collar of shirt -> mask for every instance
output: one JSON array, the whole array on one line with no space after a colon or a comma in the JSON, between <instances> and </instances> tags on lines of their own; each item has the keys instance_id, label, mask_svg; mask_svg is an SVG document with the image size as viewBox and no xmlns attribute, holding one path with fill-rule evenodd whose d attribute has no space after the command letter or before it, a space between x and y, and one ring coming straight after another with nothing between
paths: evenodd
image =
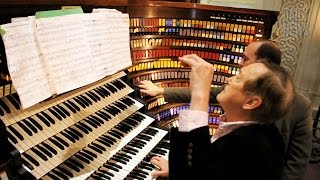
<instances>
[{"instance_id":1,"label":"collar of shirt","mask_svg":"<svg viewBox=\"0 0 320 180\"><path fill-rule=\"evenodd\" d=\"M240 127L249 125L254 124L260 124L260 122L254 121L243 121L229 122L225 122L221 121L217 130L211 138L211 143L215 141L219 138L227 134Z\"/></svg>"}]
</instances>

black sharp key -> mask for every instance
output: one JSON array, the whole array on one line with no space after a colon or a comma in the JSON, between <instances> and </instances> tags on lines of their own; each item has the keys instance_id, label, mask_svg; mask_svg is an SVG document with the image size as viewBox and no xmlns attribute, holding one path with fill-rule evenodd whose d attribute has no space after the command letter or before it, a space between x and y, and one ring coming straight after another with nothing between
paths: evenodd
<instances>
[{"instance_id":1,"label":"black sharp key","mask_svg":"<svg viewBox=\"0 0 320 180\"><path fill-rule=\"evenodd\" d=\"M110 158L110 159L123 164L126 165L127 163L128 162L124 161L123 160L113 156L113 157Z\"/></svg>"},{"instance_id":2,"label":"black sharp key","mask_svg":"<svg viewBox=\"0 0 320 180\"><path fill-rule=\"evenodd\" d=\"M55 121L50 117L52 116L50 116L46 113L45 112L41 112L44 117L50 122L53 124L55 124Z\"/></svg>"},{"instance_id":3,"label":"black sharp key","mask_svg":"<svg viewBox=\"0 0 320 180\"><path fill-rule=\"evenodd\" d=\"M10 140L15 144L19 143L18 142L16 138L9 132L7 132L7 135Z\"/></svg>"},{"instance_id":4,"label":"black sharp key","mask_svg":"<svg viewBox=\"0 0 320 180\"><path fill-rule=\"evenodd\" d=\"M69 179L65 174L58 171L54 169L53 169L51 173L53 173L57 175L63 179Z\"/></svg>"},{"instance_id":5,"label":"black sharp key","mask_svg":"<svg viewBox=\"0 0 320 180\"><path fill-rule=\"evenodd\" d=\"M89 119L85 119L84 121L92 126L92 127L97 128L99 126L97 125Z\"/></svg>"},{"instance_id":6,"label":"black sharp key","mask_svg":"<svg viewBox=\"0 0 320 180\"><path fill-rule=\"evenodd\" d=\"M78 172L80 172L80 169L78 167L67 161L65 161L64 164L70 168Z\"/></svg>"},{"instance_id":7,"label":"black sharp key","mask_svg":"<svg viewBox=\"0 0 320 180\"><path fill-rule=\"evenodd\" d=\"M100 87L97 89L106 96L109 96L110 94L110 93L106 88Z\"/></svg>"},{"instance_id":8,"label":"black sharp key","mask_svg":"<svg viewBox=\"0 0 320 180\"><path fill-rule=\"evenodd\" d=\"M111 173L102 169L99 169L99 171L112 177L114 177L114 174Z\"/></svg>"},{"instance_id":9,"label":"black sharp key","mask_svg":"<svg viewBox=\"0 0 320 180\"><path fill-rule=\"evenodd\" d=\"M71 127L68 128L78 136L81 138L83 138L83 136L80 132L75 129Z\"/></svg>"},{"instance_id":10,"label":"black sharp key","mask_svg":"<svg viewBox=\"0 0 320 180\"><path fill-rule=\"evenodd\" d=\"M82 98L80 94L78 97L77 95L78 100L82 102L85 106L89 107L90 106L88 102L84 99L83 100L83 96Z\"/></svg>"},{"instance_id":11,"label":"black sharp key","mask_svg":"<svg viewBox=\"0 0 320 180\"><path fill-rule=\"evenodd\" d=\"M12 96L8 95L9 96L6 96L12 105L18 110L20 109L20 106L15 100Z\"/></svg>"},{"instance_id":12,"label":"black sharp key","mask_svg":"<svg viewBox=\"0 0 320 180\"><path fill-rule=\"evenodd\" d=\"M84 149L83 151L91 156L95 158L97 158L97 155L93 153L90 151Z\"/></svg>"},{"instance_id":13,"label":"black sharp key","mask_svg":"<svg viewBox=\"0 0 320 180\"><path fill-rule=\"evenodd\" d=\"M96 112L96 114L104 120L108 121L108 119L104 116L105 115L100 112Z\"/></svg>"},{"instance_id":14,"label":"black sharp key","mask_svg":"<svg viewBox=\"0 0 320 180\"><path fill-rule=\"evenodd\" d=\"M44 154L36 149L32 148L31 150L37 155L45 161L49 160L48 159Z\"/></svg>"},{"instance_id":15,"label":"black sharp key","mask_svg":"<svg viewBox=\"0 0 320 180\"><path fill-rule=\"evenodd\" d=\"M133 170L131 173L131 174L136 176L142 178L142 180L144 180L144 178L147 178L147 176L143 174L138 172L139 171Z\"/></svg>"},{"instance_id":16,"label":"black sharp key","mask_svg":"<svg viewBox=\"0 0 320 180\"><path fill-rule=\"evenodd\" d=\"M51 108L48 109L50 113L52 113L55 117L61 121L62 119L62 117L55 111Z\"/></svg>"},{"instance_id":17,"label":"black sharp key","mask_svg":"<svg viewBox=\"0 0 320 180\"><path fill-rule=\"evenodd\" d=\"M127 154L120 152L119 155L121 155L129 159L132 159L132 157L127 155Z\"/></svg>"},{"instance_id":18,"label":"black sharp key","mask_svg":"<svg viewBox=\"0 0 320 180\"><path fill-rule=\"evenodd\" d=\"M88 145L88 147L97 152L101 154L104 152L102 151L98 148L96 148L96 147L92 145Z\"/></svg>"},{"instance_id":19,"label":"black sharp key","mask_svg":"<svg viewBox=\"0 0 320 180\"><path fill-rule=\"evenodd\" d=\"M115 157L124 161L129 162L131 160L125 157L119 156L121 155L115 154L117 155L112 156Z\"/></svg>"},{"instance_id":20,"label":"black sharp key","mask_svg":"<svg viewBox=\"0 0 320 180\"><path fill-rule=\"evenodd\" d=\"M36 161L33 157L26 153L24 153L24 156L31 162L35 165L38 166L40 165L38 161Z\"/></svg>"},{"instance_id":21,"label":"black sharp key","mask_svg":"<svg viewBox=\"0 0 320 180\"><path fill-rule=\"evenodd\" d=\"M67 133L73 138L77 140L81 139L73 132L67 129L64 131Z\"/></svg>"},{"instance_id":22,"label":"black sharp key","mask_svg":"<svg viewBox=\"0 0 320 180\"><path fill-rule=\"evenodd\" d=\"M114 143L114 141L109 138L105 136L98 137L101 139L104 141L105 141L111 145L115 144Z\"/></svg>"},{"instance_id":23,"label":"black sharp key","mask_svg":"<svg viewBox=\"0 0 320 180\"><path fill-rule=\"evenodd\" d=\"M139 151L131 147L126 146L125 148L132 151L136 153L140 152Z\"/></svg>"},{"instance_id":24,"label":"black sharp key","mask_svg":"<svg viewBox=\"0 0 320 180\"><path fill-rule=\"evenodd\" d=\"M64 118L68 117L66 115L66 114L63 113L60 109L55 106L51 107L61 116Z\"/></svg>"},{"instance_id":25,"label":"black sharp key","mask_svg":"<svg viewBox=\"0 0 320 180\"><path fill-rule=\"evenodd\" d=\"M111 140L111 141L116 142L118 141L112 137L108 135L104 135L106 134L102 135L104 137Z\"/></svg>"},{"instance_id":26,"label":"black sharp key","mask_svg":"<svg viewBox=\"0 0 320 180\"><path fill-rule=\"evenodd\" d=\"M74 113L76 113L77 112L75 108L72 107L69 103L65 102L62 103Z\"/></svg>"},{"instance_id":27,"label":"black sharp key","mask_svg":"<svg viewBox=\"0 0 320 180\"><path fill-rule=\"evenodd\" d=\"M127 176L133 178L136 180L145 180L143 178L130 174Z\"/></svg>"},{"instance_id":28,"label":"black sharp key","mask_svg":"<svg viewBox=\"0 0 320 180\"><path fill-rule=\"evenodd\" d=\"M78 111L80 111L80 109L77 105L72 102L73 101L68 100L67 102L75 109Z\"/></svg>"},{"instance_id":29,"label":"black sharp key","mask_svg":"<svg viewBox=\"0 0 320 180\"><path fill-rule=\"evenodd\" d=\"M44 146L45 147L51 152L56 155L57 153L57 151L55 149L44 142L42 142L42 146L43 144Z\"/></svg>"},{"instance_id":30,"label":"black sharp key","mask_svg":"<svg viewBox=\"0 0 320 180\"><path fill-rule=\"evenodd\" d=\"M86 105L81 102L77 97L72 98L78 103L81 107L86 108Z\"/></svg>"},{"instance_id":31,"label":"black sharp key","mask_svg":"<svg viewBox=\"0 0 320 180\"><path fill-rule=\"evenodd\" d=\"M61 134L72 142L75 143L76 141L74 138L67 133L63 132L61 132Z\"/></svg>"},{"instance_id":32,"label":"black sharp key","mask_svg":"<svg viewBox=\"0 0 320 180\"><path fill-rule=\"evenodd\" d=\"M106 146L111 147L111 144L105 141L104 139L100 138L101 139L97 139L97 141L105 145Z\"/></svg>"},{"instance_id":33,"label":"black sharp key","mask_svg":"<svg viewBox=\"0 0 320 180\"><path fill-rule=\"evenodd\" d=\"M51 153L46 149L40 145L38 145L36 146L40 149L38 150L42 150L40 151L42 152L46 155L51 158L53 157Z\"/></svg>"},{"instance_id":34,"label":"black sharp key","mask_svg":"<svg viewBox=\"0 0 320 180\"><path fill-rule=\"evenodd\" d=\"M94 115L91 115L92 118L97 121L101 124L104 124L104 122L98 117Z\"/></svg>"},{"instance_id":35,"label":"black sharp key","mask_svg":"<svg viewBox=\"0 0 320 180\"><path fill-rule=\"evenodd\" d=\"M48 139L59 148L62 150L66 149L64 147L64 146L59 143L59 142L52 138Z\"/></svg>"},{"instance_id":36,"label":"black sharp key","mask_svg":"<svg viewBox=\"0 0 320 180\"><path fill-rule=\"evenodd\" d=\"M111 180L111 178L107 176L102 173L97 172L95 173L99 178L100 179L104 179Z\"/></svg>"},{"instance_id":37,"label":"black sharp key","mask_svg":"<svg viewBox=\"0 0 320 180\"><path fill-rule=\"evenodd\" d=\"M34 135L33 134L22 122L17 122L18 125L30 136Z\"/></svg>"},{"instance_id":38,"label":"black sharp key","mask_svg":"<svg viewBox=\"0 0 320 180\"><path fill-rule=\"evenodd\" d=\"M63 173L69 176L69 177L73 177L73 174L68 170L62 167L58 166L57 169Z\"/></svg>"},{"instance_id":39,"label":"black sharp key","mask_svg":"<svg viewBox=\"0 0 320 180\"><path fill-rule=\"evenodd\" d=\"M0 108L0 115L3 116L4 115L4 111Z\"/></svg>"},{"instance_id":40,"label":"black sharp key","mask_svg":"<svg viewBox=\"0 0 320 180\"><path fill-rule=\"evenodd\" d=\"M111 116L108 114L102 111L99 111L100 114L101 112L102 116L103 114L106 119L111 119Z\"/></svg>"},{"instance_id":41,"label":"black sharp key","mask_svg":"<svg viewBox=\"0 0 320 180\"><path fill-rule=\"evenodd\" d=\"M135 155L136 155L136 153L132 151L127 149L123 149L122 151L123 151L130 154Z\"/></svg>"},{"instance_id":42,"label":"black sharp key","mask_svg":"<svg viewBox=\"0 0 320 180\"><path fill-rule=\"evenodd\" d=\"M91 96L93 95L88 92L85 92L86 95L92 100L96 102L98 102L98 98L97 100L94 96Z\"/></svg>"},{"instance_id":43,"label":"black sharp key","mask_svg":"<svg viewBox=\"0 0 320 180\"><path fill-rule=\"evenodd\" d=\"M134 147L142 149L144 146L141 145L136 143L129 143L129 145Z\"/></svg>"},{"instance_id":44,"label":"black sharp key","mask_svg":"<svg viewBox=\"0 0 320 180\"><path fill-rule=\"evenodd\" d=\"M93 142L93 143L90 144L98 148L103 151L107 151L105 150L107 149L102 146L98 144Z\"/></svg>"},{"instance_id":45,"label":"black sharp key","mask_svg":"<svg viewBox=\"0 0 320 180\"><path fill-rule=\"evenodd\" d=\"M150 174L142 169L138 168L138 169L133 170L142 174L148 175Z\"/></svg>"},{"instance_id":46,"label":"black sharp key","mask_svg":"<svg viewBox=\"0 0 320 180\"><path fill-rule=\"evenodd\" d=\"M101 100L101 98L93 92L89 91L87 93L89 94L99 101Z\"/></svg>"},{"instance_id":47,"label":"black sharp key","mask_svg":"<svg viewBox=\"0 0 320 180\"><path fill-rule=\"evenodd\" d=\"M76 166L82 169L84 169L84 166L82 164L75 160L70 158L70 159L67 160Z\"/></svg>"},{"instance_id":48,"label":"black sharp key","mask_svg":"<svg viewBox=\"0 0 320 180\"><path fill-rule=\"evenodd\" d=\"M117 134L113 132L108 131L108 133L119 139L122 139L120 138L122 137Z\"/></svg>"},{"instance_id":49,"label":"black sharp key","mask_svg":"<svg viewBox=\"0 0 320 180\"><path fill-rule=\"evenodd\" d=\"M90 161L84 157L78 154L75 154L75 157L88 164L90 164Z\"/></svg>"},{"instance_id":50,"label":"black sharp key","mask_svg":"<svg viewBox=\"0 0 320 180\"><path fill-rule=\"evenodd\" d=\"M93 157L84 152L80 152L78 153L91 161L95 160L94 159Z\"/></svg>"},{"instance_id":51,"label":"black sharp key","mask_svg":"<svg viewBox=\"0 0 320 180\"><path fill-rule=\"evenodd\" d=\"M113 94L117 92L117 89L113 86L110 84L108 84L107 87L107 89L111 91Z\"/></svg>"},{"instance_id":52,"label":"black sharp key","mask_svg":"<svg viewBox=\"0 0 320 180\"><path fill-rule=\"evenodd\" d=\"M11 94L20 105L21 105L20 99L17 93L12 93L14 94Z\"/></svg>"},{"instance_id":53,"label":"black sharp key","mask_svg":"<svg viewBox=\"0 0 320 180\"><path fill-rule=\"evenodd\" d=\"M26 160L22 158L22 163L26 166L31 170L33 170L34 169L32 165L27 162Z\"/></svg>"},{"instance_id":54,"label":"black sharp key","mask_svg":"<svg viewBox=\"0 0 320 180\"><path fill-rule=\"evenodd\" d=\"M66 109L59 105L57 105L57 109L58 107L61 111L62 109L62 112L68 116L72 115L66 110Z\"/></svg>"},{"instance_id":55,"label":"black sharp key","mask_svg":"<svg viewBox=\"0 0 320 180\"><path fill-rule=\"evenodd\" d=\"M0 99L0 105L7 113L11 113L11 112L8 106L4 103L2 99Z\"/></svg>"},{"instance_id":56,"label":"black sharp key","mask_svg":"<svg viewBox=\"0 0 320 180\"><path fill-rule=\"evenodd\" d=\"M113 166L114 167L119 168L117 169L121 169L123 168L119 165L112 162L107 162L108 164Z\"/></svg>"},{"instance_id":57,"label":"black sharp key","mask_svg":"<svg viewBox=\"0 0 320 180\"><path fill-rule=\"evenodd\" d=\"M82 125L78 124L73 125L75 126L86 134L89 134L89 131L85 129Z\"/></svg>"},{"instance_id":58,"label":"black sharp key","mask_svg":"<svg viewBox=\"0 0 320 180\"><path fill-rule=\"evenodd\" d=\"M42 115L38 114L35 115L48 127L52 126L51 125Z\"/></svg>"},{"instance_id":59,"label":"black sharp key","mask_svg":"<svg viewBox=\"0 0 320 180\"><path fill-rule=\"evenodd\" d=\"M106 96L101 90L98 89L100 88L95 88L97 89L92 89L103 98L107 97Z\"/></svg>"},{"instance_id":60,"label":"black sharp key","mask_svg":"<svg viewBox=\"0 0 320 180\"><path fill-rule=\"evenodd\" d=\"M81 125L89 131L92 132L92 128L85 124L86 123L80 122L78 123Z\"/></svg>"},{"instance_id":61,"label":"black sharp key","mask_svg":"<svg viewBox=\"0 0 320 180\"><path fill-rule=\"evenodd\" d=\"M9 129L18 137L21 141L24 140L24 137L15 129L11 126L8 126Z\"/></svg>"},{"instance_id":62,"label":"black sharp key","mask_svg":"<svg viewBox=\"0 0 320 180\"><path fill-rule=\"evenodd\" d=\"M152 168L144 165L140 165L142 168L147 170L152 171L154 169Z\"/></svg>"},{"instance_id":63,"label":"black sharp key","mask_svg":"<svg viewBox=\"0 0 320 180\"><path fill-rule=\"evenodd\" d=\"M54 175L52 172L49 172L47 175L51 178L55 180L60 178L59 177L59 176Z\"/></svg>"},{"instance_id":64,"label":"black sharp key","mask_svg":"<svg viewBox=\"0 0 320 180\"><path fill-rule=\"evenodd\" d=\"M33 126L34 124L38 129L42 131L43 129L43 128L36 120L31 117L27 118L29 119L32 124L33 122Z\"/></svg>"},{"instance_id":65,"label":"black sharp key","mask_svg":"<svg viewBox=\"0 0 320 180\"><path fill-rule=\"evenodd\" d=\"M124 134L119 132L120 131L117 131L113 129L108 132L112 132L118 135L119 136L124 137Z\"/></svg>"},{"instance_id":66,"label":"black sharp key","mask_svg":"<svg viewBox=\"0 0 320 180\"><path fill-rule=\"evenodd\" d=\"M119 172L119 170L113 166L112 166L108 164L103 164L103 166L114 171Z\"/></svg>"},{"instance_id":67,"label":"black sharp key","mask_svg":"<svg viewBox=\"0 0 320 180\"><path fill-rule=\"evenodd\" d=\"M91 105L93 104L91 100L85 96L84 95L80 95L80 97L82 97L85 101Z\"/></svg>"},{"instance_id":68,"label":"black sharp key","mask_svg":"<svg viewBox=\"0 0 320 180\"><path fill-rule=\"evenodd\" d=\"M57 136L54 136L56 139L57 140L62 144L67 147L69 147L69 145L66 141L61 138Z\"/></svg>"},{"instance_id":69,"label":"black sharp key","mask_svg":"<svg viewBox=\"0 0 320 180\"><path fill-rule=\"evenodd\" d=\"M28 121L28 119L24 119L23 121L27 127L28 127L35 133L39 132L38 131L37 128Z\"/></svg>"}]
</instances>

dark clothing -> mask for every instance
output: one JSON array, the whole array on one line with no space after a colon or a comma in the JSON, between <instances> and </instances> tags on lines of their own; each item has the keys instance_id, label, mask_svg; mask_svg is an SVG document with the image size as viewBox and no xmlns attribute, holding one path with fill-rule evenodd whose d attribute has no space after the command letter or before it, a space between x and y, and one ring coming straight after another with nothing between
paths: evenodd
<instances>
[{"instance_id":1,"label":"dark clothing","mask_svg":"<svg viewBox=\"0 0 320 180\"><path fill-rule=\"evenodd\" d=\"M277 129L274 125L256 125L243 126L237 129L211 143L208 126L199 128L187 133L185 132L178 132L177 128L171 130L169 161L169 180L176 180L230 180L280 180L282 174L284 151L284 144L280 135Z\"/></svg>"},{"instance_id":2,"label":"dark clothing","mask_svg":"<svg viewBox=\"0 0 320 180\"><path fill-rule=\"evenodd\" d=\"M284 172L283 175L282 180L301 180L305 174L306 166L308 163L311 152L312 144L312 114L311 101L298 92L295 96L291 108L287 114L283 118L279 120L275 123L284 141L286 151L285 158ZM164 97L167 102L183 102L187 103L190 102L190 92L188 88L165 88L165 92ZM223 89L223 86L218 88L211 88L210 97L210 103L216 103L216 95L220 93Z\"/></svg>"}]
</instances>

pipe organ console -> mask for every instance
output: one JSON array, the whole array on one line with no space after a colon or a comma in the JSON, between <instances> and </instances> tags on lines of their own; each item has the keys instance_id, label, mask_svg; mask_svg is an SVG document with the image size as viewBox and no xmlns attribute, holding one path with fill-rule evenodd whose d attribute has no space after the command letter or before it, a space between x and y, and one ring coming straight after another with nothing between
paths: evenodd
<instances>
[{"instance_id":1,"label":"pipe organ console","mask_svg":"<svg viewBox=\"0 0 320 180\"><path fill-rule=\"evenodd\" d=\"M167 131L150 126L155 119L138 111L144 105L128 95L134 90L121 79L127 74L121 72L86 86L41 103L26 109L21 109L19 98L16 93L0 98L1 119L6 127L9 141L21 155L22 167L17 171L22 175L27 172L31 174L33 178L40 179L112 179L151 178L150 173L154 167L147 158L154 155L167 156L169 146L168 142L163 139Z\"/></svg>"},{"instance_id":2,"label":"pipe organ console","mask_svg":"<svg viewBox=\"0 0 320 180\"><path fill-rule=\"evenodd\" d=\"M167 103L162 96L154 97L148 97L142 94L136 93L129 83L135 85L141 80L151 80L159 87L189 87L189 70L179 64L178 57L187 54L194 53L216 66L216 70L212 85L214 87L223 85L227 78L237 73L244 49L252 41L270 37L272 25L276 22L277 12L221 7L187 3L123 0L83 0L79 1L75 0L60 1L50 0L37 1L23 0L14 1L0 2L0 24L8 23L14 17L24 17L33 15L38 11L59 9L63 6L81 6L85 13L91 12L93 8L115 8L122 12L128 13L130 17L130 43L133 66L128 69L129 73L120 72L88 85L63 94L25 109L21 108L19 97L12 84L8 71L4 46L1 38L0 45L0 174L1 179L144 179L152 179L150 173L156 167L149 162L150 157L157 155L167 157L169 150L169 143L166 137L167 131L158 127L167 127L177 126L178 111L188 108L188 104L174 103ZM217 118L223 111L217 103L209 107L209 117L208 122L211 128L215 129L219 123ZM146 106L135 98L138 94L145 102ZM143 114L146 109L152 116Z\"/></svg>"}]
</instances>

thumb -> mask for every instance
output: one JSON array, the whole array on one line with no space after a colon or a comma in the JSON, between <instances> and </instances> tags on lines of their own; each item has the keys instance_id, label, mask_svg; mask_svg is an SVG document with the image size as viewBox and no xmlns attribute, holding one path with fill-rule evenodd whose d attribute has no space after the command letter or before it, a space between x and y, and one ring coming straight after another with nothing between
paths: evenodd
<instances>
[{"instance_id":1,"label":"thumb","mask_svg":"<svg viewBox=\"0 0 320 180\"><path fill-rule=\"evenodd\" d=\"M151 173L151 176L156 177L161 176L162 175L162 171L157 170L153 170Z\"/></svg>"}]
</instances>

